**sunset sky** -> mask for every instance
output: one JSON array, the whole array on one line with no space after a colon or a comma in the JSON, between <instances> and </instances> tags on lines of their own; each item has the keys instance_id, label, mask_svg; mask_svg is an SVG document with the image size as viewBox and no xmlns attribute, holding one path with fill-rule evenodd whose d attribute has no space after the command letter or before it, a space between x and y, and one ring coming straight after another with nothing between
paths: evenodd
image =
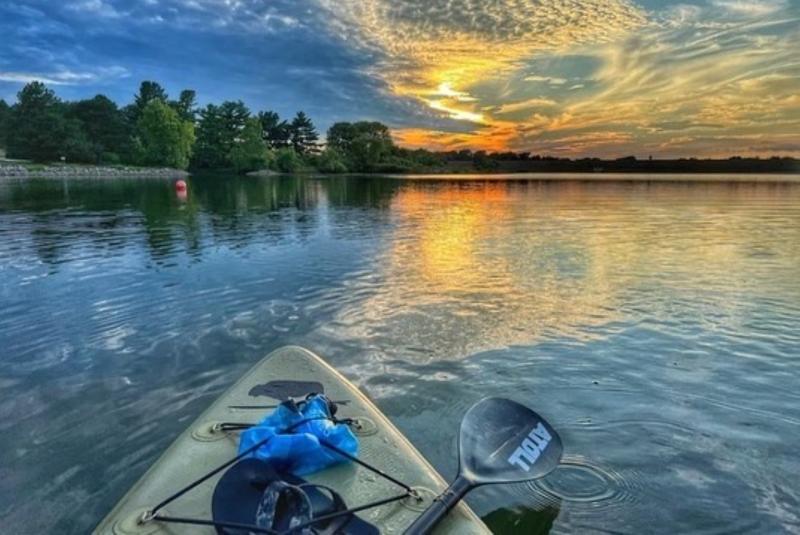
<instances>
[{"instance_id":1,"label":"sunset sky","mask_svg":"<svg viewBox=\"0 0 800 535\"><path fill-rule=\"evenodd\" d=\"M141 79L158 80L173 94L186 87L196 89L201 103L241 98L253 109L274 109L285 116L303 108L323 131L334 121L368 119L388 123L397 142L405 146L450 149L520 150L561 156L724 157L735 154L800 156L800 5L797 0L706 0L698 2L633 2L621 0L376 0L372 1L196 0L97 0L0 2L0 97L12 102L23 83L37 78L50 84L62 98L83 98L102 91L122 104L130 101Z\"/></svg>"}]
</instances>

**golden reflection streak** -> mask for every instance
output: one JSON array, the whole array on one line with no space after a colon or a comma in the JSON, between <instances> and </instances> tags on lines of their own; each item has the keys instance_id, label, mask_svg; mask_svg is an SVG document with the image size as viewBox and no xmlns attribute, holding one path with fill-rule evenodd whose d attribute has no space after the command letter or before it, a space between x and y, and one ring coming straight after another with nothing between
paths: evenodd
<instances>
[{"instance_id":1,"label":"golden reflection streak","mask_svg":"<svg viewBox=\"0 0 800 535\"><path fill-rule=\"evenodd\" d=\"M396 233L379 262L387 284L365 302L359 303L357 315L351 309L348 336L370 338L376 328L393 339L383 343L429 348L440 357L459 357L492 348L529 343L555 335L585 340L594 338L593 329L620 320L637 320L622 306L632 300L641 304L643 290L649 283L660 288L658 295L693 296L708 289L703 282L711 278L716 288L746 288L754 265L748 247L759 247L762 239L752 228L759 209L731 202L748 196L751 188L755 195L770 194L779 199L782 191L756 186L711 186L712 193L700 198L674 185L643 185L631 193L626 185L598 188L566 182L555 187L537 183L473 182L440 186L412 185L399 191L390 206L397 219ZM723 290L705 294L702 301L734 326L742 310ZM658 301L647 304L662 320L675 313L669 301ZM795 246L784 262L800 259L800 248ZM652 203L654 189L662 193L657 204ZM470 334L458 335L453 329ZM622 195L613 188L625 189Z\"/></svg>"}]
</instances>

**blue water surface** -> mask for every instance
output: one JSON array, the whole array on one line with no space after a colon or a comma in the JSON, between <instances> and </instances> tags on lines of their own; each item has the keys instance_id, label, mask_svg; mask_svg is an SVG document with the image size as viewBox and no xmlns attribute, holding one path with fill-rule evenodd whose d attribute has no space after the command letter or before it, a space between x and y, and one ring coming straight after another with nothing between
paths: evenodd
<instances>
[{"instance_id":1,"label":"blue water surface","mask_svg":"<svg viewBox=\"0 0 800 535\"><path fill-rule=\"evenodd\" d=\"M462 413L487 394L513 397L540 412L560 431L566 447L564 464L546 479L531 484L480 489L468 499L497 533L787 533L800 531L800 393L800 185L760 182L603 181L484 180L422 181L358 177L241 178L218 176L191 179L187 199L178 198L169 180L6 181L0 185L0 520L9 533L87 533L191 420L267 351L292 342L319 352L365 391L447 478L456 473L455 438Z\"/></svg>"}]
</instances>

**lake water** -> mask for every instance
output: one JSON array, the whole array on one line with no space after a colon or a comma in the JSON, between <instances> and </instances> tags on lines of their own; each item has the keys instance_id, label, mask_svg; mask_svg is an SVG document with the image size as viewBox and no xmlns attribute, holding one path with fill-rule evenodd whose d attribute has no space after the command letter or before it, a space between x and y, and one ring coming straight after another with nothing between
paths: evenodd
<instances>
[{"instance_id":1,"label":"lake water","mask_svg":"<svg viewBox=\"0 0 800 535\"><path fill-rule=\"evenodd\" d=\"M413 181L384 178L243 178L217 177L191 180L187 200L178 199L170 183L155 181L37 181L0 183L0 530L9 533L87 533L172 440L219 394L268 351L291 342L316 350L361 387L448 479L456 472L455 439L461 415L474 402L487 394L512 397L543 413L560 432L566 445L564 465L538 484L479 489L468 500L497 533L784 533L800 531L800 185L761 183L471 181Z\"/></svg>"}]
</instances>

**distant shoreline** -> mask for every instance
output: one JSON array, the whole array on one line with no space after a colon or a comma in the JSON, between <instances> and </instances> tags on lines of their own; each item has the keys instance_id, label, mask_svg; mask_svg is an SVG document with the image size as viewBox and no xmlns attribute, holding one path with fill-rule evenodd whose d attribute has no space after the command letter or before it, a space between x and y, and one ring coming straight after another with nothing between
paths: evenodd
<instances>
[{"instance_id":1,"label":"distant shoreline","mask_svg":"<svg viewBox=\"0 0 800 535\"><path fill-rule=\"evenodd\" d=\"M616 172L522 172L520 173L458 173L398 174L394 173L384 174L361 173L355 176L376 177L425 181L447 180L456 181L483 180L488 181L525 181L529 180L547 182L569 181L582 182L669 182L722 183L726 182L747 183L787 183L800 184L800 173L700 173L682 172L666 173L628 172L624 173Z\"/></svg>"},{"instance_id":2,"label":"distant shoreline","mask_svg":"<svg viewBox=\"0 0 800 535\"><path fill-rule=\"evenodd\" d=\"M546 157L522 158L513 153L503 154L478 160L473 159L445 160L436 165L422 166L411 169L397 169L389 165L379 166L371 171L340 173L367 176L384 176L388 175L410 177L432 176L445 177L507 175L527 175L578 174L603 176L614 175L696 175L744 174L773 175L800 175L800 160L787 157L774 157L765 159L733 157L726 159L684 159L662 160L651 159L641 160L631 157L609 160L589 158L575 160ZM280 173L268 170L248 174L258 176L269 176ZM299 174L315 173L314 169L304 169Z\"/></svg>"},{"instance_id":3,"label":"distant shoreline","mask_svg":"<svg viewBox=\"0 0 800 535\"><path fill-rule=\"evenodd\" d=\"M441 166L433 166L429 169L412 170L412 174L420 173L427 174L489 174L500 173L504 174L525 173L587 173L604 174L615 173L680 174L716 174L725 173L734 174L751 173L800 174L800 160L787 157L774 157L765 159L736 157L724 159L698 159L694 158L674 159L648 159L640 160L633 157L605 160L593 158L575 159L564 159L545 157L539 157L524 159L501 159L502 154L495 157L478 161L472 160L448 160ZM403 170L397 174L404 174Z\"/></svg>"},{"instance_id":4,"label":"distant shoreline","mask_svg":"<svg viewBox=\"0 0 800 535\"><path fill-rule=\"evenodd\" d=\"M640 172L522 172L512 173L490 172L454 173L329 173L310 171L287 173L266 170L247 173L248 177L279 177L299 176L324 178L353 177L421 181L530 181L553 182L565 181L586 182L650 182L735 183L783 183L800 184L800 173L758 172L707 173L687 172L662 172L658 173Z\"/></svg>"}]
</instances>

